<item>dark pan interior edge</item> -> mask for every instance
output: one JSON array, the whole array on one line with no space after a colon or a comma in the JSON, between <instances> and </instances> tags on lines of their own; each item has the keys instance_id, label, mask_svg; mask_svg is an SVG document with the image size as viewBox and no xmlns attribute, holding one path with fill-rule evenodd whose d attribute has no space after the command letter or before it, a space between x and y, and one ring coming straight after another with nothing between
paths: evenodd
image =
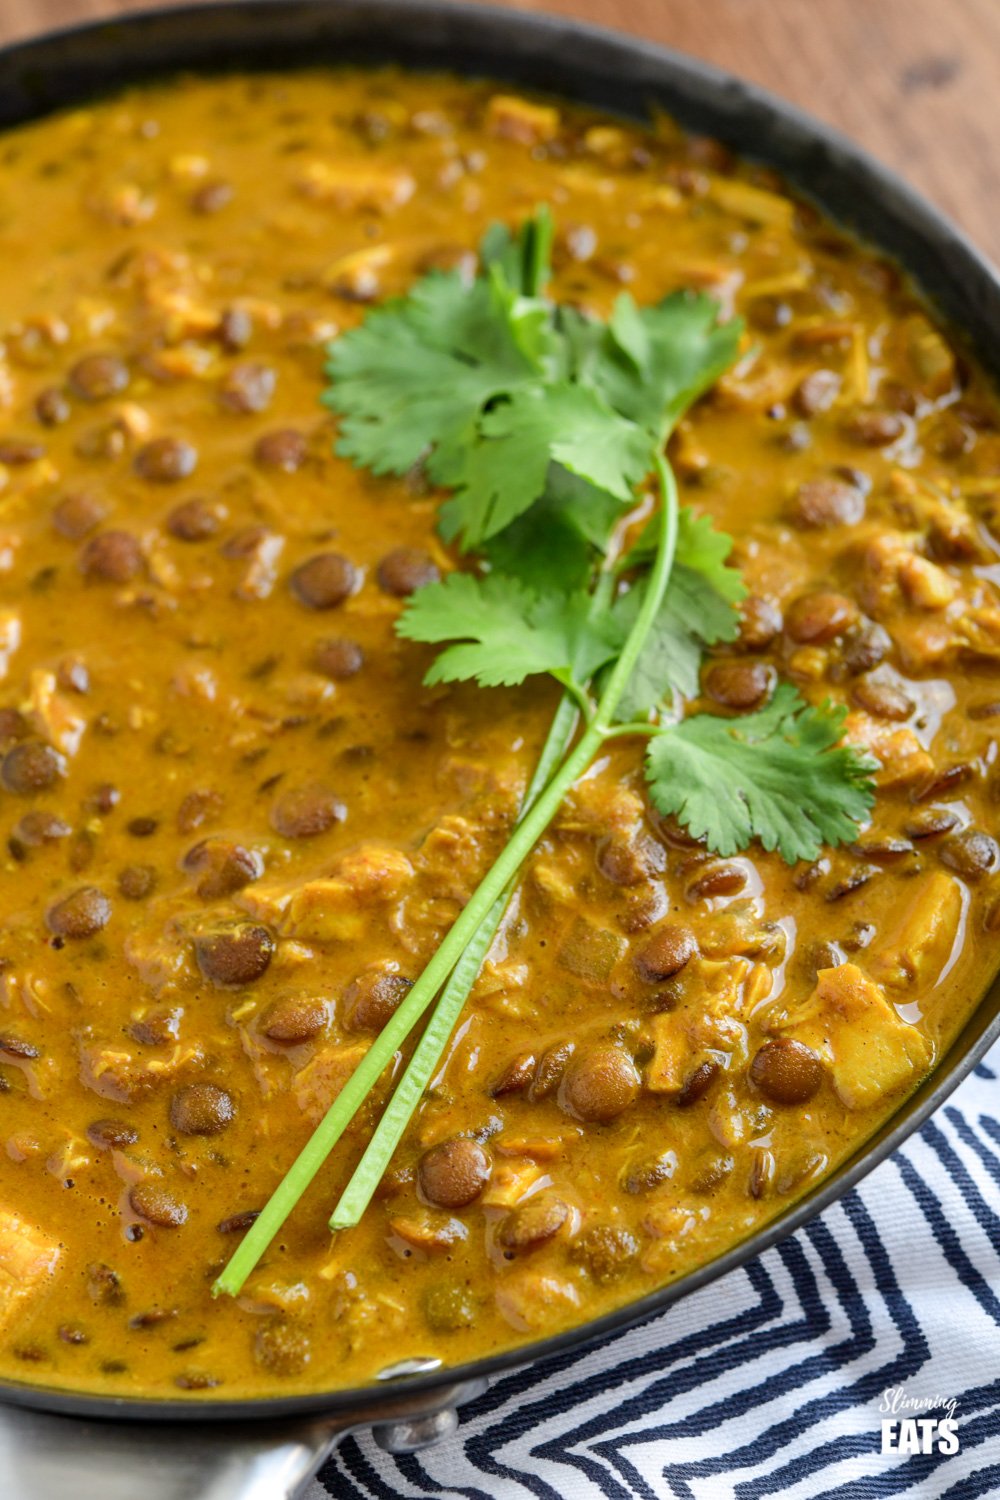
<instances>
[{"instance_id":1,"label":"dark pan interior edge","mask_svg":"<svg viewBox=\"0 0 1000 1500\"><path fill-rule=\"evenodd\" d=\"M902 263L925 294L968 340L984 364L1000 378L1000 282L991 266L958 231L905 184L844 138L768 94L707 65L631 38L551 17L419 0L240 0L225 4L152 12L53 34L0 51L0 129L155 74L311 64L388 61L510 80L636 117L657 102L692 129L717 136L742 153L773 165L828 214ZM643 1321L686 1294L745 1263L835 1201L905 1140L946 1098L1000 1035L1000 983L998 979L936 1070L862 1149L785 1214L696 1272L596 1321L496 1356L407 1381L405 1390L415 1395L584 1348ZM311 1396L254 1401L184 1402L92 1396L0 1383L0 1397L9 1402L75 1416L169 1421L265 1419L319 1412L372 1411L381 1393L378 1385Z\"/></svg>"}]
</instances>

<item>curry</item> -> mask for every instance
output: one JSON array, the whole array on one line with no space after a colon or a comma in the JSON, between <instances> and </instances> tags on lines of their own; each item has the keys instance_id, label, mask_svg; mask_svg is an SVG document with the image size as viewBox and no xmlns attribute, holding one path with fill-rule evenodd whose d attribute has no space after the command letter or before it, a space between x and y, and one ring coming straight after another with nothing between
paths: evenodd
<instances>
[{"instance_id":1,"label":"curry","mask_svg":"<svg viewBox=\"0 0 1000 1500\"><path fill-rule=\"evenodd\" d=\"M454 78L353 71L172 81L18 129L0 141L0 815L0 1377L118 1395L263 1396L359 1384L408 1357L460 1362L576 1326L682 1275L748 1236L857 1148L933 1067L992 977L1000 919L995 732L1000 709L1000 405L892 264L853 243L767 173L659 119L652 130ZM704 290L750 329L740 360L681 423L669 448L685 502L732 534L746 587L738 639L706 661L698 702L737 716L766 703L779 673L810 700L848 704L847 734L877 761L875 808L853 843L791 867L759 848L719 858L649 805L636 741L620 740L581 778L533 854L444 1058L361 1224L331 1236L326 1218L370 1133L390 1078L359 1114L238 1298L212 1298L211 1281L458 915L505 841L556 703L554 689L421 684L430 653L393 630L404 601L459 561L435 530L437 501L419 475L373 478L334 454L336 419L318 405L328 344L433 266L470 270L488 224L517 222L540 203L553 205L558 296L605 314L624 286L644 305L680 287Z\"/></svg>"}]
</instances>

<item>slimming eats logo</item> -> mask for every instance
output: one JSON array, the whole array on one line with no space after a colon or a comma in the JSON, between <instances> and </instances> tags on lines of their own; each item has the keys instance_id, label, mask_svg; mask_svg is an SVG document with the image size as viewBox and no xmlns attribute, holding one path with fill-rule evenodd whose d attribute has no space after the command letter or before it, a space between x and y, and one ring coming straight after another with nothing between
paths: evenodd
<instances>
[{"instance_id":1,"label":"slimming eats logo","mask_svg":"<svg viewBox=\"0 0 1000 1500\"><path fill-rule=\"evenodd\" d=\"M954 1455L959 1451L960 1445L957 1429L958 1400L940 1394L931 1396L911 1396L902 1385L884 1389L879 1404L881 1416L881 1453L886 1454L927 1454L935 1452L945 1455Z\"/></svg>"}]
</instances>

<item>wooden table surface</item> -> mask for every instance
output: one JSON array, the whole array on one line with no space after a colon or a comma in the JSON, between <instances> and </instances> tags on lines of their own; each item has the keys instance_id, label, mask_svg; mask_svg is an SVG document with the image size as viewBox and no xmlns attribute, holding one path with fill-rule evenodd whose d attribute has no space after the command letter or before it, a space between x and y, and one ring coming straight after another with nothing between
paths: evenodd
<instances>
[{"instance_id":1,"label":"wooden table surface","mask_svg":"<svg viewBox=\"0 0 1000 1500\"><path fill-rule=\"evenodd\" d=\"M506 0L525 9L552 11L642 34L704 58L762 84L839 126L905 175L965 228L980 246L1000 261L1000 64L1000 0ZM56 26L159 4L164 0L0 0L0 42Z\"/></svg>"}]
</instances>

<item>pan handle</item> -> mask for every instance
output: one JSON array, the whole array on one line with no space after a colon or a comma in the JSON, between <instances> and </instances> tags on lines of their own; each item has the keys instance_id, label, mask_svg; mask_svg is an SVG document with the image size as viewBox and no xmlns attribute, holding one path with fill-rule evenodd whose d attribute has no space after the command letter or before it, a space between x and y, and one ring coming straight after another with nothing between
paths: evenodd
<instances>
[{"instance_id":1,"label":"pan handle","mask_svg":"<svg viewBox=\"0 0 1000 1500\"><path fill-rule=\"evenodd\" d=\"M362 1411L265 1423L155 1423L144 1421L97 1421L48 1414L18 1407L0 1406L0 1490L5 1500L189 1500L293 1500L318 1470L337 1442L349 1432L373 1426L377 1443L389 1452L414 1452L449 1435L457 1428L457 1405L481 1393L483 1382L451 1386L429 1396L415 1397L389 1391Z\"/></svg>"},{"instance_id":2,"label":"pan handle","mask_svg":"<svg viewBox=\"0 0 1000 1500\"><path fill-rule=\"evenodd\" d=\"M81 1420L9 1407L0 1410L0 1474L4 1475L3 1494L11 1500L181 1500L290 1500L317 1470L342 1430L331 1424L258 1426L194 1424L186 1425Z\"/></svg>"}]
</instances>

